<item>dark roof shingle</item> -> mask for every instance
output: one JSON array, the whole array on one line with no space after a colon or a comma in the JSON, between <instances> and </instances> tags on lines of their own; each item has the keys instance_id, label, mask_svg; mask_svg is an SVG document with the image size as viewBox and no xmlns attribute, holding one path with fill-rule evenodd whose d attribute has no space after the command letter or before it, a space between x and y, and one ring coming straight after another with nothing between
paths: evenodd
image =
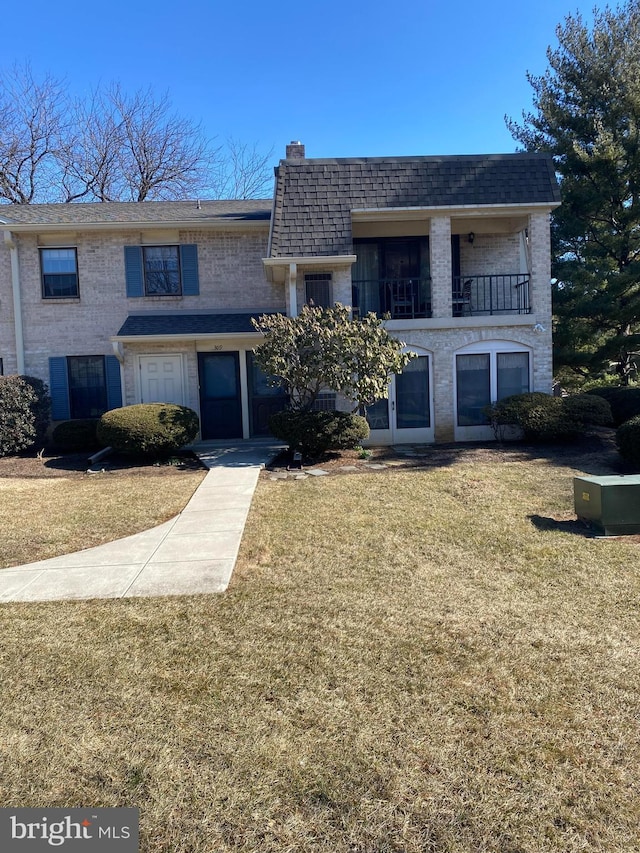
<instances>
[{"instance_id":1,"label":"dark roof shingle","mask_svg":"<svg viewBox=\"0 0 640 853\"><path fill-rule=\"evenodd\" d=\"M174 312L163 314L145 314L129 315L115 337L164 336L171 336L229 334L239 334L251 332L256 332L250 320L263 315L259 313L233 313L227 314Z\"/></svg>"},{"instance_id":2,"label":"dark roof shingle","mask_svg":"<svg viewBox=\"0 0 640 853\"><path fill-rule=\"evenodd\" d=\"M560 197L551 157L543 154L521 154L420 157L282 160L278 166L270 252L271 257L349 254L352 250L351 211L361 209L418 208L529 204L558 204Z\"/></svg>"},{"instance_id":3,"label":"dark roof shingle","mask_svg":"<svg viewBox=\"0 0 640 853\"><path fill-rule=\"evenodd\" d=\"M12 224L39 225L76 224L80 226L111 223L115 225L136 224L178 225L182 222L213 223L252 221L269 221L273 199L251 199L249 200L130 202L0 205L0 223Z\"/></svg>"}]
</instances>

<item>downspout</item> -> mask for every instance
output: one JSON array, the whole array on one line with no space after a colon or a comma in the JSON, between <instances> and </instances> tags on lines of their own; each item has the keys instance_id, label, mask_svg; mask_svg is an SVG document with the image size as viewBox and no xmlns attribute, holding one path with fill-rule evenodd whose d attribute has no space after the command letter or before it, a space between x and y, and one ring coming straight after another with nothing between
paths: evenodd
<instances>
[{"instance_id":1,"label":"downspout","mask_svg":"<svg viewBox=\"0 0 640 853\"><path fill-rule=\"evenodd\" d=\"M15 332L16 358L17 372L20 375L25 375L25 370L24 342L22 316L21 300L20 275L18 253L18 248L13 235L9 230L4 230L4 241L5 245L10 251L13 304Z\"/></svg>"},{"instance_id":2,"label":"downspout","mask_svg":"<svg viewBox=\"0 0 640 853\"><path fill-rule=\"evenodd\" d=\"M112 341L112 346L113 352L121 367L120 374L121 395L122 405L126 405L125 386L124 366L125 361L122 342L117 341Z\"/></svg>"}]
</instances>

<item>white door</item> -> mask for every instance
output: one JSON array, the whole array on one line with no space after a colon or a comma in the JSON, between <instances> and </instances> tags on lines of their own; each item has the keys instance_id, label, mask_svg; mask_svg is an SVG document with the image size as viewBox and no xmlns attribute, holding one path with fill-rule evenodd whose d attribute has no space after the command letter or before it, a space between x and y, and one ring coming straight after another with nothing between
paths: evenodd
<instances>
[{"instance_id":1,"label":"white door","mask_svg":"<svg viewBox=\"0 0 640 853\"><path fill-rule=\"evenodd\" d=\"M434 431L430 387L431 388L429 355L420 355L410 361L403 373L393 377L389 390L389 399L380 400L366 411L371 431L370 440L371 444L430 443L434 442Z\"/></svg>"},{"instance_id":2,"label":"white door","mask_svg":"<svg viewBox=\"0 0 640 853\"><path fill-rule=\"evenodd\" d=\"M142 403L163 402L184 405L184 388L182 355L149 355L151 356L139 356L140 399Z\"/></svg>"}]
</instances>

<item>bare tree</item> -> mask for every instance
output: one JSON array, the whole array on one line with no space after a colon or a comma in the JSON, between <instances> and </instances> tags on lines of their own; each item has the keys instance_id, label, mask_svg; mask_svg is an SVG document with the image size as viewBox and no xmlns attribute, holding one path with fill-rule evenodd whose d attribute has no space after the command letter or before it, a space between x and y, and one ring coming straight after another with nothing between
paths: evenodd
<instances>
[{"instance_id":1,"label":"bare tree","mask_svg":"<svg viewBox=\"0 0 640 853\"><path fill-rule=\"evenodd\" d=\"M139 91L132 96L124 94L118 84L108 90L106 97L120 120L121 142L119 156L120 196L134 201L192 197L201 191L218 159L220 151L204 136L201 126L172 112L167 94L156 100L151 90Z\"/></svg>"},{"instance_id":2,"label":"bare tree","mask_svg":"<svg viewBox=\"0 0 640 853\"><path fill-rule=\"evenodd\" d=\"M273 148L263 155L259 151L256 143L250 146L229 136L227 140L214 188L215 194L220 197L241 199L258 198L270 196L273 190L273 170L271 166L273 155Z\"/></svg>"},{"instance_id":3,"label":"bare tree","mask_svg":"<svg viewBox=\"0 0 640 853\"><path fill-rule=\"evenodd\" d=\"M101 92L95 90L87 101L77 100L72 107L73 122L61 146L59 154L64 200L68 202L87 199L93 201L117 201L120 192L119 181L120 170L119 161L122 144L122 136L119 117Z\"/></svg>"},{"instance_id":4,"label":"bare tree","mask_svg":"<svg viewBox=\"0 0 640 853\"><path fill-rule=\"evenodd\" d=\"M29 65L20 66L16 65L5 75L0 88L0 199L15 203L26 203L49 200L60 200L57 188L57 155L62 138L66 133L63 86L61 82L48 75L41 82L35 81Z\"/></svg>"},{"instance_id":5,"label":"bare tree","mask_svg":"<svg viewBox=\"0 0 640 853\"><path fill-rule=\"evenodd\" d=\"M175 113L167 94L157 98L149 88L128 95L118 83L95 91L87 98L70 102L60 82L49 76L38 83L25 65L0 78L0 202L21 203L67 201L140 201L214 196L221 198L251 198L269 194L272 174L269 165L271 152L261 156L256 145L249 146L230 138L225 147L217 146L204 133L201 125Z\"/></svg>"}]
</instances>

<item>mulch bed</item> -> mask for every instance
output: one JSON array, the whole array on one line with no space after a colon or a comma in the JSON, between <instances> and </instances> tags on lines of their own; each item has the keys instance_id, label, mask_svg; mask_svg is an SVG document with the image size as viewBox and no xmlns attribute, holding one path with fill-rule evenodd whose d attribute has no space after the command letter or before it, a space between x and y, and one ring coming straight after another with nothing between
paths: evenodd
<instances>
[{"instance_id":1,"label":"mulch bed","mask_svg":"<svg viewBox=\"0 0 640 853\"><path fill-rule=\"evenodd\" d=\"M89 462L89 453L75 453L63 454L46 450L42 453L33 453L16 456L0 458L0 478L52 478L56 477L75 478L90 476L92 472L104 470L116 475L158 477L175 476L185 471L201 470L205 468L192 453L184 453L176 454L168 460L160 462L112 454L93 464Z\"/></svg>"},{"instance_id":2,"label":"mulch bed","mask_svg":"<svg viewBox=\"0 0 640 853\"><path fill-rule=\"evenodd\" d=\"M355 467L360 473L372 473L379 470L370 466L383 464L391 471L404 468L431 468L471 462L485 463L494 460L498 462L537 459L547 463L573 467L592 475L600 475L631 473L625 469L615 446L613 430L602 429L591 434L578 444L534 445L517 442L502 445L494 443L466 444L412 445L370 448L369 458L361 458L361 452L354 450L331 452L313 459L304 458L301 465L294 463L288 450L282 453L263 471L264 478L283 471L290 474L303 473L320 468L329 474L343 475Z\"/></svg>"}]
</instances>

